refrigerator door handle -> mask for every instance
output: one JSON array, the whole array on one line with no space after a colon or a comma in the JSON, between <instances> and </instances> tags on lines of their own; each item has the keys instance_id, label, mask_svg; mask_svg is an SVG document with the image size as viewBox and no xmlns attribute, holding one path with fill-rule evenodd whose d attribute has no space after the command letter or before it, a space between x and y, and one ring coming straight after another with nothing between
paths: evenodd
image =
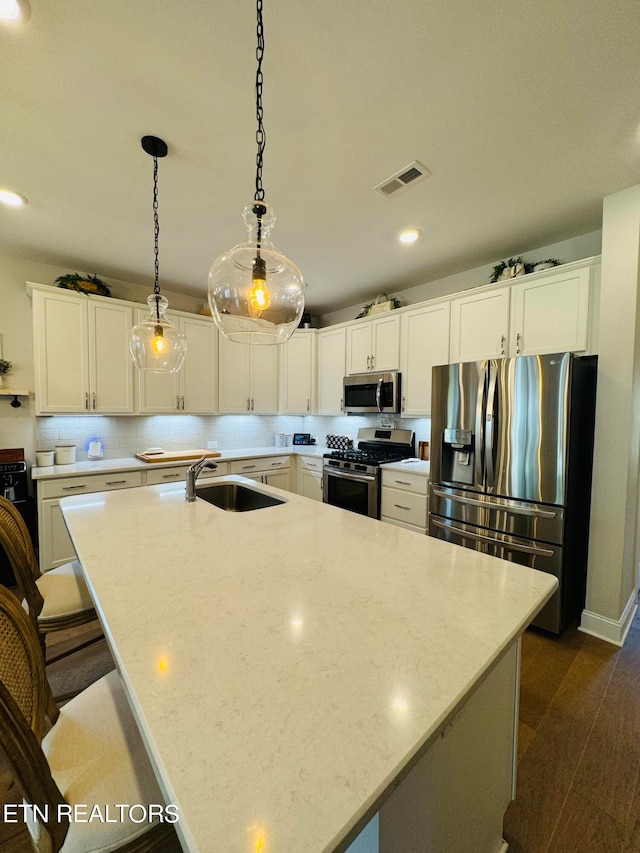
<instances>
[{"instance_id":1,"label":"refrigerator door handle","mask_svg":"<svg viewBox=\"0 0 640 853\"><path fill-rule=\"evenodd\" d=\"M431 522L434 526L461 536L463 538L467 538L483 542L494 545L506 547L510 549L542 557L554 557L555 551L550 549L524 545L523 544L497 539L491 536L483 535L468 531L451 524L432 517Z\"/></svg>"},{"instance_id":2,"label":"refrigerator door handle","mask_svg":"<svg viewBox=\"0 0 640 853\"><path fill-rule=\"evenodd\" d=\"M487 488L493 488L495 484L495 477L493 451L494 419L494 415L497 374L497 365L495 361L491 361L488 366L489 374L489 385L486 405L484 439L484 451L487 476L487 480L486 484Z\"/></svg>"},{"instance_id":3,"label":"refrigerator door handle","mask_svg":"<svg viewBox=\"0 0 640 853\"><path fill-rule=\"evenodd\" d=\"M475 421L476 425L475 436L474 456L475 460L475 477L477 486L484 486L484 464L483 459L485 418L484 417L485 394L488 366L488 362L483 362L481 380L478 384L478 388L476 404L476 416Z\"/></svg>"},{"instance_id":4,"label":"refrigerator door handle","mask_svg":"<svg viewBox=\"0 0 640 853\"><path fill-rule=\"evenodd\" d=\"M557 517L557 513L552 511L535 509L526 507L520 507L494 503L490 501L470 498L447 493L434 488L432 494L437 497L439 497L459 503L476 506L486 509L490 509L508 512L508 513L547 519L553 519Z\"/></svg>"}]
</instances>

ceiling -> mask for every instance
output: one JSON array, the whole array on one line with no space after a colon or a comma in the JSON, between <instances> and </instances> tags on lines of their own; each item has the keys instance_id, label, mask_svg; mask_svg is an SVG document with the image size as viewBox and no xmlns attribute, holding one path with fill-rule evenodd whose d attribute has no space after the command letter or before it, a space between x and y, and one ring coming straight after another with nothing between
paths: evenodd
<instances>
[{"instance_id":1,"label":"ceiling","mask_svg":"<svg viewBox=\"0 0 640 853\"><path fill-rule=\"evenodd\" d=\"M321 314L487 263L600 228L602 197L640 182L640 16L637 0L426 0L265 0L264 119L267 137L263 177L267 197L278 217L272 241L301 268L307 284L307 309ZM31 19L19 26L0 25L0 184L22 192L31 202L22 210L0 208L0 252L125 281L153 283L152 160L139 146L142 135L155 134L167 141L170 155L159 164L160 282L165 289L205 296L208 268L217 255L246 238L240 211L253 198L255 175L255 6L253 0L108 0L31 0ZM430 177L387 199L373 188L416 159L431 171ZM396 235L404 227L421 228L425 236L414 246L401 246Z\"/></svg>"}]
</instances>

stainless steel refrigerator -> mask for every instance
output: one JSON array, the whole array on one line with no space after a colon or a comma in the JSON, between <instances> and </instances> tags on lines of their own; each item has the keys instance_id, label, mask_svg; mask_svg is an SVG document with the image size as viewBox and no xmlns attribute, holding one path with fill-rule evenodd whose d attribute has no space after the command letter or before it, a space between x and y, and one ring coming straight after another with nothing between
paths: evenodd
<instances>
[{"instance_id":1,"label":"stainless steel refrigerator","mask_svg":"<svg viewBox=\"0 0 640 853\"><path fill-rule=\"evenodd\" d=\"M592 471L597 357L564 353L453 364L433 368L429 535L556 575L560 587L532 624L559 634L584 606Z\"/></svg>"}]
</instances>

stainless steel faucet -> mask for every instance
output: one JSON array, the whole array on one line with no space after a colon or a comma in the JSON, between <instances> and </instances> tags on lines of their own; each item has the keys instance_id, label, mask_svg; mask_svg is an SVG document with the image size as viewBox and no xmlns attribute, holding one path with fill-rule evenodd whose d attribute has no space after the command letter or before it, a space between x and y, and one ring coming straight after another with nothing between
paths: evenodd
<instances>
[{"instance_id":1,"label":"stainless steel faucet","mask_svg":"<svg viewBox=\"0 0 640 853\"><path fill-rule=\"evenodd\" d=\"M186 473L186 485L185 498L187 502L192 502L196 500L196 489L195 491L196 480L203 468L216 469L218 465L208 459L204 456L189 467Z\"/></svg>"}]
</instances>

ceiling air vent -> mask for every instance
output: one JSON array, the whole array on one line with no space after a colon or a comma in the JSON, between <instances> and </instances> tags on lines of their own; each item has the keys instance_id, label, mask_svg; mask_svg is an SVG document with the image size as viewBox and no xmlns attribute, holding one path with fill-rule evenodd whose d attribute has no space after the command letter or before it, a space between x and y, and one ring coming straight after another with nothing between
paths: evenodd
<instances>
[{"instance_id":1,"label":"ceiling air vent","mask_svg":"<svg viewBox=\"0 0 640 853\"><path fill-rule=\"evenodd\" d=\"M410 185L414 184L430 175L430 171L416 160L392 176L373 188L387 197L400 193Z\"/></svg>"}]
</instances>

